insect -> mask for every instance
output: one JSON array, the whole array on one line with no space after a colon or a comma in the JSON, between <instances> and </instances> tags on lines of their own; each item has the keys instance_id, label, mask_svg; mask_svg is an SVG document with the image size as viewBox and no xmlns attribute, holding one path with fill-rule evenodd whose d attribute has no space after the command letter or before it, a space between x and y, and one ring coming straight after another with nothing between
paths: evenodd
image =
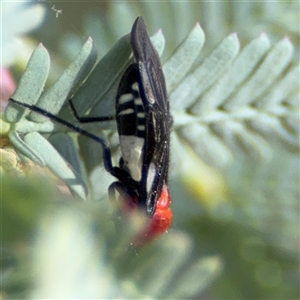
<instances>
[{"instance_id":1,"label":"insect","mask_svg":"<svg viewBox=\"0 0 300 300\"><path fill-rule=\"evenodd\" d=\"M20 104L46 116L74 130L91 138L102 145L104 166L107 172L119 180L109 185L109 198L116 202L116 194L131 207L136 207L145 212L149 219L149 223L137 239L137 243L152 240L167 230L172 223L171 198L168 186L169 153L170 143L170 129L172 122L164 77L159 57L148 35L143 17L138 17L133 25L131 33L131 41L135 62L127 68L120 82L117 93L115 105L116 117L80 117L71 101L70 105L74 115L81 123L104 121L116 119L122 157L120 159L119 166L112 166L111 151L104 140L53 115L34 105L22 103L11 98L10 101Z\"/></svg>"}]
</instances>

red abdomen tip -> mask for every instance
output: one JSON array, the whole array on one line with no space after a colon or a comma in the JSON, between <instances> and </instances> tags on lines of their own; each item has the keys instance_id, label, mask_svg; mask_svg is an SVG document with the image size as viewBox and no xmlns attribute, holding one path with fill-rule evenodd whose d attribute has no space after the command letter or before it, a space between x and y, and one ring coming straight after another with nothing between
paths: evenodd
<instances>
[{"instance_id":1,"label":"red abdomen tip","mask_svg":"<svg viewBox=\"0 0 300 300\"><path fill-rule=\"evenodd\" d=\"M158 200L155 212L142 234L139 236L134 244L143 244L151 241L167 231L170 227L172 222L172 211L170 207L171 203L171 196L168 187L164 184L161 195Z\"/></svg>"}]
</instances>

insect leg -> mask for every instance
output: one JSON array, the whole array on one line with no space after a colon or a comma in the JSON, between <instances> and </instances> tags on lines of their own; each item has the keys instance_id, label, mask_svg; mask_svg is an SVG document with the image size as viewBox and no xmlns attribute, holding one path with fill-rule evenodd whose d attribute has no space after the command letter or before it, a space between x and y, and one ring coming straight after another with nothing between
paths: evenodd
<instances>
[{"instance_id":1,"label":"insect leg","mask_svg":"<svg viewBox=\"0 0 300 300\"><path fill-rule=\"evenodd\" d=\"M117 117L113 116L109 116L93 117L80 117L75 108L70 98L69 102L71 109L75 118L81 123L85 123L98 122L114 120Z\"/></svg>"},{"instance_id":2,"label":"insect leg","mask_svg":"<svg viewBox=\"0 0 300 300\"><path fill-rule=\"evenodd\" d=\"M120 195L119 198L123 199L129 196L127 195L131 192L120 182L114 182L109 186L108 190L109 198L111 202L113 207L116 207L115 212L115 223L116 231L118 232L122 232L122 223L121 221L124 216L124 208L126 209L127 204L125 200L121 203L117 203L119 202L117 199L116 192ZM129 202L131 201L126 201Z\"/></svg>"},{"instance_id":3,"label":"insect leg","mask_svg":"<svg viewBox=\"0 0 300 300\"><path fill-rule=\"evenodd\" d=\"M133 191L131 187L127 187L123 182L113 182L109 187L108 191L109 197L114 204L118 202L117 198L116 197L116 193L117 191L121 200L126 205L123 208L130 211L131 210L137 208L137 196L135 192Z\"/></svg>"},{"instance_id":4,"label":"insect leg","mask_svg":"<svg viewBox=\"0 0 300 300\"><path fill-rule=\"evenodd\" d=\"M112 164L111 153L110 149L106 143L103 139L95 135L68 122L45 110L38 107L39 106L32 105L18 101L14 99L11 98L8 100L19 105L23 107L28 108L32 111L36 112L49 118L65 126L78 133L88 137L92 139L98 143L101 144L103 151L103 156L104 166L107 172L108 172L114 176L115 170L116 169Z\"/></svg>"}]
</instances>

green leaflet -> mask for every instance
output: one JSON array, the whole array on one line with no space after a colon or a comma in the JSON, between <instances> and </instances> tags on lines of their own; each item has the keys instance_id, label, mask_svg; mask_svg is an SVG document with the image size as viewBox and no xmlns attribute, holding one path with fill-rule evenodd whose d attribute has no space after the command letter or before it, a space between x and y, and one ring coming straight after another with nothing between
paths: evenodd
<instances>
[{"instance_id":1,"label":"green leaflet","mask_svg":"<svg viewBox=\"0 0 300 300\"><path fill-rule=\"evenodd\" d=\"M168 90L169 95L173 90L185 76L191 68L198 56L203 46L205 39L205 35L198 22L190 33L174 52L170 58L166 62L163 67L164 74L166 78L167 92Z\"/></svg>"},{"instance_id":2,"label":"green leaflet","mask_svg":"<svg viewBox=\"0 0 300 300\"><path fill-rule=\"evenodd\" d=\"M49 57L48 53L44 47L40 46L34 52L20 81L18 88L12 97L16 100L30 104L35 104L56 115L69 94L75 89L77 84L84 79L91 69L96 59L96 52L91 40L89 39L79 54L54 85L39 98L44 87L49 68ZM11 122L18 121L9 133L10 140L17 149L26 156L41 166L48 166L57 176L65 181L69 188L83 199L86 199L87 187L84 181L79 174L66 163L48 141L34 131L46 129L49 133L58 127L51 126L51 120L39 114L27 111L32 122L25 118L20 118L26 113L25 109L10 102L5 112L7 120ZM66 154L65 158L73 165L76 151L77 171L79 170L79 159L78 154L70 140L60 145L64 152L68 149L74 149ZM23 141L16 130L26 133Z\"/></svg>"},{"instance_id":3,"label":"green leaflet","mask_svg":"<svg viewBox=\"0 0 300 300\"><path fill-rule=\"evenodd\" d=\"M72 99L72 101L77 111L83 115L97 103L103 101L105 95L112 85L123 72L126 66L129 57L131 52L128 35L118 41L111 51L108 52L99 62L95 67L91 73L88 80L80 87ZM63 108L60 115L64 119L71 114L68 106ZM104 99L111 102L114 99Z\"/></svg>"},{"instance_id":4,"label":"green leaflet","mask_svg":"<svg viewBox=\"0 0 300 300\"><path fill-rule=\"evenodd\" d=\"M50 60L48 52L41 43L33 53L29 61L16 90L12 96L13 99L26 103L31 104L35 104L38 100L42 92L48 75L50 64ZM16 122L20 120L24 114L26 109L18 105L11 103L9 103L6 109L5 114L7 121L12 122Z\"/></svg>"},{"instance_id":5,"label":"green leaflet","mask_svg":"<svg viewBox=\"0 0 300 300\"><path fill-rule=\"evenodd\" d=\"M14 146L14 147L31 160L37 164L41 166L45 166L45 162L42 156L38 153L20 138L20 137L17 131L11 130L8 135L11 142Z\"/></svg>"},{"instance_id":6,"label":"green leaflet","mask_svg":"<svg viewBox=\"0 0 300 300\"><path fill-rule=\"evenodd\" d=\"M246 81L236 94L229 99L224 106L224 108L230 111L233 110L238 110L246 105L255 103L259 102L260 98L265 91L275 82L278 77L284 70L292 60L293 46L290 41L286 38L275 45L269 52L264 60L253 75Z\"/></svg>"},{"instance_id":7,"label":"green leaflet","mask_svg":"<svg viewBox=\"0 0 300 300\"><path fill-rule=\"evenodd\" d=\"M97 56L97 52L91 39L89 38L78 55L55 83L55 84L44 92L35 105L45 110L54 114L57 114L60 110L65 101L71 96L74 90L78 88L78 84L82 82L94 66ZM29 119L35 122L41 123L49 120L48 118L32 111L29 115Z\"/></svg>"},{"instance_id":8,"label":"green leaflet","mask_svg":"<svg viewBox=\"0 0 300 300\"><path fill-rule=\"evenodd\" d=\"M24 140L28 146L39 154L45 162L45 165L67 184L70 189L82 199L85 199L88 192L87 186L80 175L76 171L73 167L66 163L64 159L61 156L49 142L42 136L38 133L35 132L27 134L24 138ZM64 146L65 151L66 151L65 147L72 147L68 141ZM72 154L75 152L71 150L68 152ZM73 160L67 158L71 161Z\"/></svg>"},{"instance_id":9,"label":"green leaflet","mask_svg":"<svg viewBox=\"0 0 300 300\"><path fill-rule=\"evenodd\" d=\"M240 45L236 34L232 34L225 38L222 42L204 61L185 77L183 81L169 94L171 106L175 111L181 112L180 111L187 108L193 104L201 94L215 82L229 67L232 62L238 54Z\"/></svg>"},{"instance_id":10,"label":"green leaflet","mask_svg":"<svg viewBox=\"0 0 300 300\"><path fill-rule=\"evenodd\" d=\"M244 82L247 78L254 70L262 59L270 47L270 42L268 37L266 34L262 34L252 41L242 49L228 70L221 78L212 85L210 89L201 96L201 100L197 101L191 108L191 112L196 115L207 115L208 113L212 113L220 106L233 94L240 84Z\"/></svg>"}]
</instances>

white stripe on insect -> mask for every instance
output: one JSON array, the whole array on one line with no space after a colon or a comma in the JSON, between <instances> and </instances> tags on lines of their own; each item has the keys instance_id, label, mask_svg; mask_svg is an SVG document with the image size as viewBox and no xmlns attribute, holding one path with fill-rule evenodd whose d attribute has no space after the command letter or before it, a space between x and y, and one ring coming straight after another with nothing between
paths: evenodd
<instances>
[{"instance_id":1,"label":"white stripe on insect","mask_svg":"<svg viewBox=\"0 0 300 300\"><path fill-rule=\"evenodd\" d=\"M119 104L123 104L133 100L133 95L131 93L127 93L122 95L121 96L119 99Z\"/></svg>"},{"instance_id":2,"label":"white stripe on insect","mask_svg":"<svg viewBox=\"0 0 300 300\"><path fill-rule=\"evenodd\" d=\"M136 82L132 84L131 87L132 89L139 92L139 90L138 83Z\"/></svg>"},{"instance_id":3,"label":"white stripe on insect","mask_svg":"<svg viewBox=\"0 0 300 300\"><path fill-rule=\"evenodd\" d=\"M139 97L137 98L135 98L134 101L135 105L139 106L137 105L143 105L142 99Z\"/></svg>"},{"instance_id":4,"label":"white stripe on insect","mask_svg":"<svg viewBox=\"0 0 300 300\"><path fill-rule=\"evenodd\" d=\"M143 131L145 130L145 125L139 125L137 126L138 130Z\"/></svg>"},{"instance_id":5,"label":"white stripe on insect","mask_svg":"<svg viewBox=\"0 0 300 300\"><path fill-rule=\"evenodd\" d=\"M137 115L138 118L144 119L145 117L145 112L138 112Z\"/></svg>"},{"instance_id":6,"label":"white stripe on insect","mask_svg":"<svg viewBox=\"0 0 300 300\"><path fill-rule=\"evenodd\" d=\"M137 181L140 181L142 176L141 173L143 152L144 140L145 139L134 136L128 136L120 135L119 137L120 141L120 145L123 159L124 161L124 167L129 170L129 172L132 178Z\"/></svg>"},{"instance_id":7,"label":"white stripe on insect","mask_svg":"<svg viewBox=\"0 0 300 300\"><path fill-rule=\"evenodd\" d=\"M121 111L117 114L120 116L121 115L125 115L134 113L134 110L131 108L127 108L129 109L126 109L122 111Z\"/></svg>"}]
</instances>

